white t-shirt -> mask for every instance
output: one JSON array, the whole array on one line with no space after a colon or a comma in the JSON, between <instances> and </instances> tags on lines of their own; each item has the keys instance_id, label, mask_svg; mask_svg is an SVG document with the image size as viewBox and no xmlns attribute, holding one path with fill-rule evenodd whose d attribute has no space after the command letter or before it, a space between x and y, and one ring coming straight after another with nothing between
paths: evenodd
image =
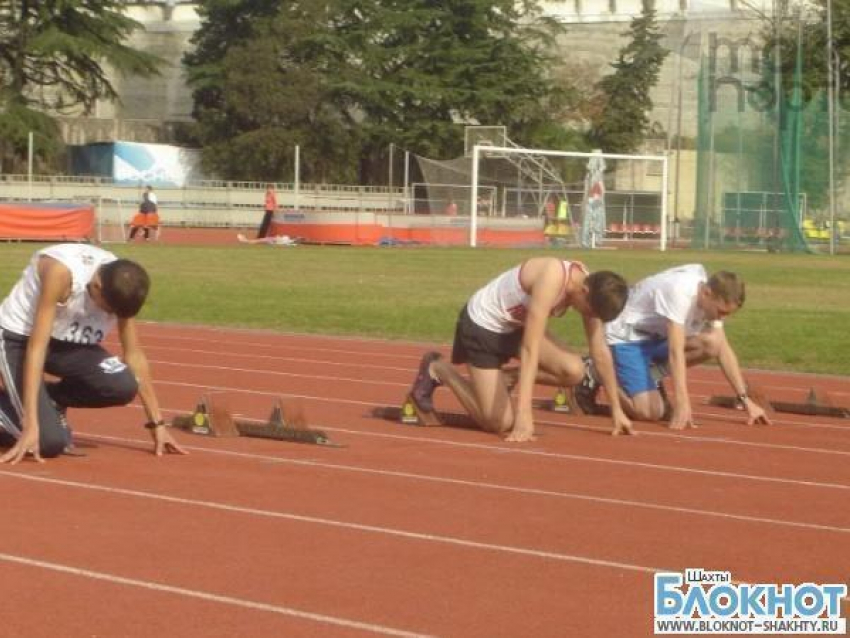
<instances>
[{"instance_id":1,"label":"white t-shirt","mask_svg":"<svg viewBox=\"0 0 850 638\"><path fill-rule=\"evenodd\" d=\"M474 293L467 304L467 312L474 323L490 331L504 334L516 331L525 324L531 295L522 289L520 279L522 264L505 272ZM586 267L579 262L562 261L564 276L561 293L557 299L556 306L562 302L565 289L573 267L587 273Z\"/></svg>"},{"instance_id":2,"label":"white t-shirt","mask_svg":"<svg viewBox=\"0 0 850 638\"><path fill-rule=\"evenodd\" d=\"M697 305L698 292L700 284L707 282L708 278L705 268L698 264L691 264L670 269L644 279L637 283L630 292L627 303L620 315L613 321L606 325L606 339L609 344L642 341L661 338L667 338L668 322L684 326L687 337L701 332L707 323L703 312Z\"/></svg>"},{"instance_id":3,"label":"white t-shirt","mask_svg":"<svg viewBox=\"0 0 850 638\"><path fill-rule=\"evenodd\" d=\"M38 274L39 257L46 256L56 259L71 271L71 293L64 303L57 304L56 315L51 336L58 340L89 344L99 343L116 324L116 316L103 311L88 294L86 287L99 267L117 259L115 255L96 247L84 244L58 244L36 252L20 279L0 307L0 328L28 337L32 331L41 284Z\"/></svg>"}]
</instances>

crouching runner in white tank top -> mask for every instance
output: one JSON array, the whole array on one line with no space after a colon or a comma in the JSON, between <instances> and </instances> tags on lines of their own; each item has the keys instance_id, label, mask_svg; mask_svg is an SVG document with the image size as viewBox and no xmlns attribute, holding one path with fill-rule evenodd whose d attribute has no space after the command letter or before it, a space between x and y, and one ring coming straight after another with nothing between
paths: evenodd
<instances>
[{"instance_id":1,"label":"crouching runner in white tank top","mask_svg":"<svg viewBox=\"0 0 850 638\"><path fill-rule=\"evenodd\" d=\"M16 463L29 453L39 460L59 455L71 445L70 431L65 420L65 410L70 407L96 408L128 404L139 393L146 412L156 454L185 453L174 441L164 426L145 356L139 344L134 319L146 300L150 285L147 273L140 265L93 246L81 244L59 244L36 252L20 279L0 306L0 446L11 446L0 461ZM123 349L123 360L106 351L99 343L116 324ZM59 380L45 384L45 372Z\"/></svg>"},{"instance_id":2,"label":"crouching runner in white tank top","mask_svg":"<svg viewBox=\"0 0 850 638\"><path fill-rule=\"evenodd\" d=\"M433 411L433 391L440 385L448 386L480 428L497 433L508 433L508 441L534 440L532 396L535 383L553 386L571 387L580 383L584 374L584 364L580 356L570 351L547 331L548 318L562 316L570 306L581 315L590 351L611 403L614 433L631 432L631 423L621 408L611 354L605 342L603 323L615 319L627 301L628 287L620 275L604 270L591 275L582 264L551 257L534 257L500 275L475 293L462 310L457 322L452 355L452 364L467 364L469 381L435 351L424 354L410 395L422 411ZM510 379L502 367L515 356L520 360L516 406L511 404Z\"/></svg>"}]
</instances>

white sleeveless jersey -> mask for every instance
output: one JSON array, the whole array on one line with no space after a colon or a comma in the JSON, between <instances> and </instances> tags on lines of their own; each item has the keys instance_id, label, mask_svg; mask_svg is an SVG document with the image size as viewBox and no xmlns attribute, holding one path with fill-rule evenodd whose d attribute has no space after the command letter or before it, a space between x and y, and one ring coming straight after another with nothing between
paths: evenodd
<instances>
[{"instance_id":1,"label":"white sleeveless jersey","mask_svg":"<svg viewBox=\"0 0 850 638\"><path fill-rule=\"evenodd\" d=\"M56 259L71 271L71 292L67 300L56 307L56 315L51 336L56 340L88 344L99 343L115 325L117 317L100 309L87 292L86 286L100 266L116 260L115 255L96 247L84 244L59 244L41 250L36 253L23 273L22 277L0 307L0 328L28 337L32 331L41 284L38 274L39 257L46 256Z\"/></svg>"},{"instance_id":2,"label":"white sleeveless jersey","mask_svg":"<svg viewBox=\"0 0 850 638\"><path fill-rule=\"evenodd\" d=\"M474 324L496 333L509 333L518 330L525 324L531 295L523 289L520 280L523 263L505 272L474 293L467 304L467 311ZM562 261L564 276L561 292L555 306L562 304L565 290L572 269L577 268L586 274L588 269L579 262ZM549 315L554 317L554 307Z\"/></svg>"}]
</instances>

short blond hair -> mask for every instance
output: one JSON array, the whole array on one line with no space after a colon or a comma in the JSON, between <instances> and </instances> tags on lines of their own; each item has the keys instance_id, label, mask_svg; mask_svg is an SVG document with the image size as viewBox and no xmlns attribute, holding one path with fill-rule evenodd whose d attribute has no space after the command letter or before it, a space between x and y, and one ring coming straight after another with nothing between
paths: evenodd
<instances>
[{"instance_id":1,"label":"short blond hair","mask_svg":"<svg viewBox=\"0 0 850 638\"><path fill-rule=\"evenodd\" d=\"M744 305L745 297L745 285L742 279L735 273L727 271L718 271L711 276L707 283L708 287L714 296L728 303L732 303L740 308Z\"/></svg>"}]
</instances>

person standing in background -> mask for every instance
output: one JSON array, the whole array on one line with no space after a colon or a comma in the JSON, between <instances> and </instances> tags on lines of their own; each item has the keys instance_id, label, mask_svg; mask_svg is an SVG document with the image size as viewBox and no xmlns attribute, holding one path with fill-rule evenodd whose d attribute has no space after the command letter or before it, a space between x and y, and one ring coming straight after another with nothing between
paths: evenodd
<instances>
[{"instance_id":1,"label":"person standing in background","mask_svg":"<svg viewBox=\"0 0 850 638\"><path fill-rule=\"evenodd\" d=\"M265 195L264 208L265 210L263 219L257 235L257 239L262 239L267 237L273 216L277 209L277 202L275 189L273 184L268 184L266 190Z\"/></svg>"}]
</instances>

